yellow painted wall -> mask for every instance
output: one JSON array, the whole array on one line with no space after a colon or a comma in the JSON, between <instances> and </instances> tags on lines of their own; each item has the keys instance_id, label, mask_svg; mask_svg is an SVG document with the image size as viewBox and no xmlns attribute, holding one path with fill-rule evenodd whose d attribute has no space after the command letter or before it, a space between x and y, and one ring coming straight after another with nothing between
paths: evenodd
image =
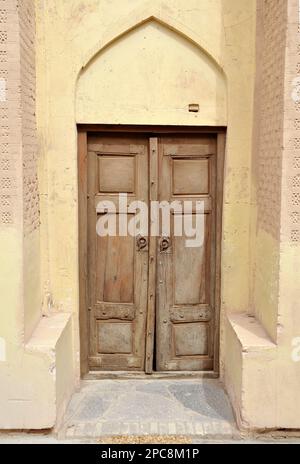
<instances>
[{"instance_id":1,"label":"yellow painted wall","mask_svg":"<svg viewBox=\"0 0 300 464\"><path fill-rule=\"evenodd\" d=\"M0 352L0 375L6 378L5 393L0 399L0 428L29 428L52 427L60 417L79 378L78 199L77 168L77 123L207 125L227 125L222 246L221 319L221 372L241 423L245 427L297 426L289 389L282 394L286 379L293 387L298 381L297 363L291 358L291 336L296 338L300 319L295 313L296 301L287 302L298 282L297 255L287 242L282 245L277 277L278 242L270 219L270 231L265 230L263 207L257 208L259 179L252 143L255 51L256 0L36 0L37 119L39 156L39 185L41 216L41 238L36 231L27 242L17 228L1 230L0 241L8 274L2 273L0 280L3 308L15 308L1 313ZM194 115L188 112L188 103L200 103L200 112ZM297 270L290 280L288 269L292 267ZM45 317L41 317L42 302L40 292L43 296ZM40 239L41 263L37 252ZM263 193L265 184L263 177L260 188ZM279 350L275 343L276 337L281 345ZM276 410L270 408L267 403L275 404ZM257 408L258 403L265 407L263 411ZM272 204L273 193L268 192Z\"/></svg>"},{"instance_id":2,"label":"yellow painted wall","mask_svg":"<svg viewBox=\"0 0 300 464\"><path fill-rule=\"evenodd\" d=\"M250 178L252 121L252 106L254 69L255 0L172 0L130 0L46 1L37 1L37 39L38 133L41 150L40 159L42 238L42 286L50 286L55 306L64 311L78 312L78 228L77 205L77 139L76 126L78 122L206 125L224 124L228 126L226 165L226 182L224 194L224 236L222 256L222 311L246 311L249 303L250 260L249 256ZM187 105L193 102L201 104L199 114L188 114ZM78 361L78 327L75 327L75 357Z\"/></svg>"},{"instance_id":3,"label":"yellow painted wall","mask_svg":"<svg viewBox=\"0 0 300 464\"><path fill-rule=\"evenodd\" d=\"M255 314L267 331L272 340L277 341L278 304L279 290L279 241L263 230L257 229L256 240L253 244L253 250L255 266L254 271L253 303L255 306Z\"/></svg>"},{"instance_id":4,"label":"yellow painted wall","mask_svg":"<svg viewBox=\"0 0 300 464\"><path fill-rule=\"evenodd\" d=\"M33 310L26 316L28 325L35 308L31 308L26 305L29 301L24 298L23 283L24 270L23 263L23 239L19 229L9 228L0 232L2 271L0 275L1 309L0 316L0 374L1 384L0 407L0 429L33 429L50 428L54 426L58 416L64 412L65 403L69 398L75 382L71 350L66 349L72 339L71 323L70 316L65 314L59 314L33 321L35 327L30 334L30 340L27 344L25 337L25 310ZM33 304L34 298L39 289L28 289ZM40 303L37 308L42 309ZM59 383L55 380L59 377Z\"/></svg>"},{"instance_id":5,"label":"yellow painted wall","mask_svg":"<svg viewBox=\"0 0 300 464\"><path fill-rule=\"evenodd\" d=\"M42 291L40 281L40 233L39 229L29 234L31 235L23 237L23 258L24 262L23 267L24 267L23 276L24 300L24 337L25 341L29 340L41 317L42 309Z\"/></svg>"},{"instance_id":6,"label":"yellow painted wall","mask_svg":"<svg viewBox=\"0 0 300 464\"><path fill-rule=\"evenodd\" d=\"M154 20L150 20L124 35L93 57L79 76L76 95L76 121L84 123L139 124L170 124L179 125L200 124L210 126L223 126L227 124L227 111L226 102L227 96L225 76L217 63L200 48L177 32ZM187 110L190 103L199 103L200 113L192 113Z\"/></svg>"}]
</instances>

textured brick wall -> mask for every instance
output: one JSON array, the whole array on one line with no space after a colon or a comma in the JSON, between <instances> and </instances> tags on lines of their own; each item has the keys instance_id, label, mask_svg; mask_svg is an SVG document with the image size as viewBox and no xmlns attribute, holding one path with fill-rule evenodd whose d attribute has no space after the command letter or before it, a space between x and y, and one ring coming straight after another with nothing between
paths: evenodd
<instances>
[{"instance_id":1,"label":"textured brick wall","mask_svg":"<svg viewBox=\"0 0 300 464\"><path fill-rule=\"evenodd\" d=\"M23 163L23 210L24 230L25 234L29 233L36 229L39 225L39 203L37 169L36 122L36 115L35 86L36 82L35 69L35 12L34 1L30 0L18 0L18 7L19 12L20 56L21 101L22 117L22 141Z\"/></svg>"},{"instance_id":2,"label":"textured brick wall","mask_svg":"<svg viewBox=\"0 0 300 464\"><path fill-rule=\"evenodd\" d=\"M258 5L260 9L258 29L258 52L257 75L256 108L256 139L254 147L254 166L257 183L258 227L271 234L275 239L288 242L296 246L300 245L300 86L294 79L300 79L300 43L299 0L258 0ZM282 213L285 219L282 221Z\"/></svg>"},{"instance_id":3,"label":"textured brick wall","mask_svg":"<svg viewBox=\"0 0 300 464\"><path fill-rule=\"evenodd\" d=\"M0 139L0 226L5 226L22 223L26 234L38 227L39 223L39 207L37 173L37 160L35 114L35 46L34 41L35 31L34 0L0 0Z\"/></svg>"},{"instance_id":4,"label":"textured brick wall","mask_svg":"<svg viewBox=\"0 0 300 464\"><path fill-rule=\"evenodd\" d=\"M282 186L284 107L285 65L287 18L287 0L257 0L257 34L256 81L254 115L253 162L253 183L256 201L256 212L251 249L253 260L253 292L251 292L253 312L273 340L277 339L279 280L282 197Z\"/></svg>"},{"instance_id":5,"label":"textured brick wall","mask_svg":"<svg viewBox=\"0 0 300 464\"><path fill-rule=\"evenodd\" d=\"M256 104L256 117L257 137L254 154L254 158L256 170L257 186L258 226L271 234L274 238L279 239L280 233L281 189L282 163L283 131L284 93L285 56L286 34L287 0L258 0L258 6L260 10L258 21L257 85Z\"/></svg>"},{"instance_id":6,"label":"textured brick wall","mask_svg":"<svg viewBox=\"0 0 300 464\"><path fill-rule=\"evenodd\" d=\"M16 10L16 2L12 0L0 0L0 76L2 89L0 103L0 226L11 225L17 221L16 212L16 201L18 196L17 179L17 165L20 154L19 144L20 142L20 114L18 62L19 53L18 48L18 36L17 32L18 28Z\"/></svg>"},{"instance_id":7,"label":"textured brick wall","mask_svg":"<svg viewBox=\"0 0 300 464\"><path fill-rule=\"evenodd\" d=\"M294 247L300 246L300 35L299 12L299 4L298 0L290 0L288 12L288 32L286 48L286 65L285 88L285 111L284 134L284 140L283 187L283 191L282 212L284 219L282 223L282 240L289 243Z\"/></svg>"},{"instance_id":8,"label":"textured brick wall","mask_svg":"<svg viewBox=\"0 0 300 464\"><path fill-rule=\"evenodd\" d=\"M257 103L256 107L257 145L255 146L254 157L258 182L257 189L258 219L258 226L279 240L281 232L285 235L281 238L297 246L300 242L300 91L296 92L299 101L294 101L292 97L295 87L293 83L295 78L300 78L300 40L299 17L299 0L258 0L258 5L261 9L261 20L258 38L258 62ZM285 215L286 221L281 222L281 210Z\"/></svg>"}]
</instances>

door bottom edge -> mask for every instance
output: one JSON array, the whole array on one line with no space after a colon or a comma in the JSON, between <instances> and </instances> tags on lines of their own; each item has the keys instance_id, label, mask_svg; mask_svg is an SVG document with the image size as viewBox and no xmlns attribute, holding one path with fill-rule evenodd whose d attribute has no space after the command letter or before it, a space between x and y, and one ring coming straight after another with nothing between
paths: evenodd
<instances>
[{"instance_id":1,"label":"door bottom edge","mask_svg":"<svg viewBox=\"0 0 300 464\"><path fill-rule=\"evenodd\" d=\"M83 380L123 380L147 380L180 379L215 379L219 378L219 373L215 371L157 371L150 374L146 374L145 372L131 371L91 371L82 377Z\"/></svg>"}]
</instances>

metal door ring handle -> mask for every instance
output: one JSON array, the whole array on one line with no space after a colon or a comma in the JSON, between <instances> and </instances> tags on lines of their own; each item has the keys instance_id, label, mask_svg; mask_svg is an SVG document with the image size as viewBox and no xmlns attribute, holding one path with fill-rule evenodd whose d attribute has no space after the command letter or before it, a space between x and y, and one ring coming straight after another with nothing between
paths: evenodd
<instances>
[{"instance_id":1,"label":"metal door ring handle","mask_svg":"<svg viewBox=\"0 0 300 464\"><path fill-rule=\"evenodd\" d=\"M160 245L160 251L163 252L167 251L169 248L171 244L171 242L170 237L162 237Z\"/></svg>"},{"instance_id":2,"label":"metal door ring handle","mask_svg":"<svg viewBox=\"0 0 300 464\"><path fill-rule=\"evenodd\" d=\"M147 240L146 238L139 235L137 238L137 245L138 251L140 251L146 248L147 246Z\"/></svg>"}]
</instances>

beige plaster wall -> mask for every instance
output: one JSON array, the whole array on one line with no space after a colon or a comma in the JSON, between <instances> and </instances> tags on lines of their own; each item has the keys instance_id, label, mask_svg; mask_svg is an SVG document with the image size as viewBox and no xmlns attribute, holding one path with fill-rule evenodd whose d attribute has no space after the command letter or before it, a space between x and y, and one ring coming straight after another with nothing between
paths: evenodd
<instances>
[{"instance_id":1,"label":"beige plaster wall","mask_svg":"<svg viewBox=\"0 0 300 464\"><path fill-rule=\"evenodd\" d=\"M289 428L300 429L299 413L300 401L298 390L300 379L300 342L299 336L300 318L299 303L300 221L299 164L300 142L299 103L295 97L299 94L294 82L300 71L299 49L300 45L299 12L299 2L295 0L273 2L269 0L261 0L258 4L258 49L256 99L260 101L255 110L256 125L253 146L253 206L252 241L254 273L252 306L254 310L252 317L245 315L229 315L226 337L234 337L236 342L227 346L235 346L233 351L226 348L228 356L235 360L241 354L241 362L231 369L227 366L225 380L241 426L247 428ZM235 394L235 379L238 370L241 381L241 397Z\"/></svg>"},{"instance_id":2,"label":"beige plaster wall","mask_svg":"<svg viewBox=\"0 0 300 464\"><path fill-rule=\"evenodd\" d=\"M300 399L298 393L298 388L300 381L299 335L300 331L300 266L300 166L300 99L298 86L297 100L295 97L295 87L294 80L300 75L300 39L299 16L299 4L297 0L288 1L287 20L288 25L287 30L285 56L284 101L283 154L281 210L279 286L278 327L278 343L280 347L280 358L277 372L284 372L284 375L278 375L280 398L278 408L279 422L299 429L300 425L299 415L294 412L300 410Z\"/></svg>"},{"instance_id":3,"label":"beige plaster wall","mask_svg":"<svg viewBox=\"0 0 300 464\"><path fill-rule=\"evenodd\" d=\"M58 411L63 412L65 404L75 383L71 352L61 348L69 345L67 339L72 340L72 331L68 328L71 323L70 316L64 314L42 317L42 301L40 281L40 258L39 203L37 173L37 144L35 116L35 5L33 0L2 0L0 7L0 73L1 83L0 116L0 252L1 260L0 283L0 429L46 428L54 426ZM70 358L63 374L57 358L66 360L65 350ZM60 384L56 382L56 371L60 377Z\"/></svg>"},{"instance_id":4,"label":"beige plaster wall","mask_svg":"<svg viewBox=\"0 0 300 464\"><path fill-rule=\"evenodd\" d=\"M35 61L35 6L33 0L18 1L19 33L20 86L21 84L20 103L22 114L21 121L22 143L22 189L23 243L23 262L24 269L23 276L25 340L29 339L41 316L42 301L40 283L40 224L37 157L38 158L36 127L36 99L35 90L36 84Z\"/></svg>"},{"instance_id":5,"label":"beige plaster wall","mask_svg":"<svg viewBox=\"0 0 300 464\"><path fill-rule=\"evenodd\" d=\"M223 124L228 126L224 212L224 226L222 260L222 311L246 311L249 305L250 256L249 247L251 145L254 70L255 0L202 0L173 0L87 1L73 0L67 2L37 1L37 38L38 132L40 147L41 211L42 225L42 285L49 288L55 305L64 311L72 311L78 316L78 247L76 122L167 124ZM192 102L200 103L200 112L196 115L187 112L187 105ZM78 360L78 328L76 324L75 331L75 356Z\"/></svg>"},{"instance_id":6,"label":"beige plaster wall","mask_svg":"<svg viewBox=\"0 0 300 464\"><path fill-rule=\"evenodd\" d=\"M114 124L166 124L183 125L198 124L210 126L223 126L227 124L227 111L226 102L227 98L226 79L218 63L203 50L181 34L154 20L150 20L124 35L95 55L82 71L77 84L76 101L76 121L84 123L104 123L109 121ZM188 103L199 103L200 113L188 112Z\"/></svg>"},{"instance_id":7,"label":"beige plaster wall","mask_svg":"<svg viewBox=\"0 0 300 464\"><path fill-rule=\"evenodd\" d=\"M281 185L283 148L284 94L285 56L286 42L287 1L283 0L272 2L261 0L257 3L257 41L256 64L256 82L253 145L252 183L253 189L253 203L256 209L254 219L252 249L253 247L254 282L252 306L255 314L273 340L277 340L277 330L279 283L278 277L279 265L281 194Z\"/></svg>"},{"instance_id":8,"label":"beige plaster wall","mask_svg":"<svg viewBox=\"0 0 300 464\"><path fill-rule=\"evenodd\" d=\"M36 65L34 54L33 0L2 0L0 20L0 73L7 83L7 100L1 101L0 230L1 271L0 276L1 311L0 316L0 428L50 428L60 419L79 377L78 288L77 149L76 122L166 124L223 124L228 126L225 172L222 251L221 321L221 372L241 426L249 428L300 427L299 418L295 411L300 409L297 387L299 383L299 362L294 350L300 324L298 305L300 214L299 172L300 166L299 106L291 98L293 80L300 70L299 60L298 1L258 0L258 30L256 104L253 111L256 7L256 0L152 0L72 0L64 1L36 0ZM186 112L190 99L201 105L197 115ZM37 72L37 103L35 107L35 65ZM39 199L37 191L37 170L39 178ZM35 125L35 108L37 112L37 136ZM129 80L122 76L128 70Z\"/></svg>"}]
</instances>

